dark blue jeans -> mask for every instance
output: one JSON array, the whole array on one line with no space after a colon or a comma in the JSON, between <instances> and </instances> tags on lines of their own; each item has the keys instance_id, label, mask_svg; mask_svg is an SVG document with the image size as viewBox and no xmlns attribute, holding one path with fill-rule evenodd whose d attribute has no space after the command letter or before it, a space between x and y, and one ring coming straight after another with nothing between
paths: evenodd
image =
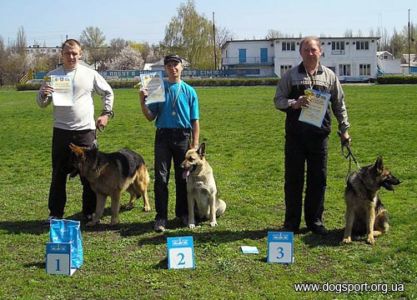
<instances>
[{"instance_id":1,"label":"dark blue jeans","mask_svg":"<svg viewBox=\"0 0 417 300\"><path fill-rule=\"evenodd\" d=\"M66 185L68 174L73 171L74 168L72 164L72 152L69 147L70 142L79 146L90 147L95 145L96 139L95 131L93 130L72 131L55 128L53 129L52 148L52 177L49 195L48 206L51 216L62 218L64 214L64 210L67 199L66 189ZM94 213L96 206L96 195L92 190L88 182L85 178L81 177L81 182L83 186L82 201L82 210L84 215L88 215Z\"/></svg>"},{"instance_id":2,"label":"dark blue jeans","mask_svg":"<svg viewBox=\"0 0 417 300\"><path fill-rule=\"evenodd\" d=\"M298 135L292 135L287 133L286 137L285 150L285 201L286 209L284 226L291 228L299 228L302 214L302 200L304 183L305 165L307 166L306 179L306 186L304 204L304 216L307 227L311 228L318 226L323 225L322 217L324 209L324 199L326 187L327 173L327 168L328 136L313 135L306 133Z\"/></svg>"},{"instance_id":3,"label":"dark blue jeans","mask_svg":"<svg viewBox=\"0 0 417 300\"><path fill-rule=\"evenodd\" d=\"M188 214L187 201L186 181L183 177L183 169L181 168L181 164L189 147L189 143L191 138L191 129L171 129L159 128L156 130L155 141L155 155L154 159L155 177L154 186L156 215L155 219L168 219L168 186L172 159L174 163L176 194L175 216L180 217Z\"/></svg>"}]
</instances>

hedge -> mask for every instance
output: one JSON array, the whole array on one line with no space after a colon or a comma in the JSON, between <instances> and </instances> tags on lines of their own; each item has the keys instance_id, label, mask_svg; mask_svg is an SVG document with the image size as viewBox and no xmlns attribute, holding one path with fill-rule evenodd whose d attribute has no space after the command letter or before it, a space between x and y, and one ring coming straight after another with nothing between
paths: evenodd
<instances>
[{"instance_id":1,"label":"hedge","mask_svg":"<svg viewBox=\"0 0 417 300\"><path fill-rule=\"evenodd\" d=\"M267 85L276 86L279 80L278 78L201 78L197 79L193 78L184 78L185 81L192 86L246 86ZM417 76L401 75L385 75L387 76L378 77L376 81L379 84L417 84ZM138 81L128 80L123 80L117 81L111 80L113 81L108 81L112 88L116 89L121 88L133 88L137 85ZM31 90L37 90L40 88L40 84L20 84L20 83L15 86L18 91Z\"/></svg>"}]
</instances>

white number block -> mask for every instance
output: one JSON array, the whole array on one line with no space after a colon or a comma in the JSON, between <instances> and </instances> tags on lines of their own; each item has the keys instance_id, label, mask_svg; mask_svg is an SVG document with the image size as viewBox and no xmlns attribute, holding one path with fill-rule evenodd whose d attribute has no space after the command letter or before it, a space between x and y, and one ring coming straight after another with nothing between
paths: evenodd
<instances>
[{"instance_id":1,"label":"white number block","mask_svg":"<svg viewBox=\"0 0 417 300\"><path fill-rule=\"evenodd\" d=\"M46 271L48 274L61 275L72 275L76 270L75 268L71 268L71 243L47 243L46 250Z\"/></svg>"},{"instance_id":2,"label":"white number block","mask_svg":"<svg viewBox=\"0 0 417 300\"><path fill-rule=\"evenodd\" d=\"M269 263L282 263L286 264L293 263L294 259L293 242L293 232L268 232L268 245L267 250L268 248L267 261Z\"/></svg>"},{"instance_id":3,"label":"white number block","mask_svg":"<svg viewBox=\"0 0 417 300\"><path fill-rule=\"evenodd\" d=\"M195 268L193 237L191 236L187 236L183 237L167 237L168 266L169 269L176 269Z\"/></svg>"}]
</instances>

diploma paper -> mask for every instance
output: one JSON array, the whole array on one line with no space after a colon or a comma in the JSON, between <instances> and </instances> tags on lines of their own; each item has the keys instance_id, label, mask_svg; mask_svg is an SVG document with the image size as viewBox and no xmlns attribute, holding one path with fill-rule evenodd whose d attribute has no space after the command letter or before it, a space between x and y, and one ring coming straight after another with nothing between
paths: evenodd
<instances>
[{"instance_id":1,"label":"diploma paper","mask_svg":"<svg viewBox=\"0 0 417 300\"><path fill-rule=\"evenodd\" d=\"M53 104L56 106L72 106L73 104L73 84L72 79L70 76L64 75L52 75L50 79L51 81L51 86L53 87L54 91L52 94Z\"/></svg>"},{"instance_id":2,"label":"diploma paper","mask_svg":"<svg viewBox=\"0 0 417 300\"><path fill-rule=\"evenodd\" d=\"M298 120L321 128L322 124L328 105L331 95L327 93L322 92L312 89L308 89L305 94L309 96L310 103L308 107L303 107Z\"/></svg>"},{"instance_id":3,"label":"diploma paper","mask_svg":"<svg viewBox=\"0 0 417 300\"><path fill-rule=\"evenodd\" d=\"M148 95L146 99L146 103L147 105L158 102L164 102L165 100L165 93L164 84L162 78L162 72L151 72L153 73L141 74L140 73L141 85L142 83L142 88L148 90Z\"/></svg>"}]
</instances>

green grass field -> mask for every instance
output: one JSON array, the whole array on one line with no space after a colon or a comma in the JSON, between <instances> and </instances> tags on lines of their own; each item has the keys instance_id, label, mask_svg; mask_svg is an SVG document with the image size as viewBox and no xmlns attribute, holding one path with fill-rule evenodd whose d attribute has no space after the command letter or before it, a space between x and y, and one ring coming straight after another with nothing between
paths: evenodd
<instances>
[{"instance_id":1,"label":"green grass field","mask_svg":"<svg viewBox=\"0 0 417 300\"><path fill-rule=\"evenodd\" d=\"M52 125L52 108L40 109L35 102L35 91L19 92L8 89L0 89L1 132L0 171L0 299L282 299L400 299L417 299L417 232L416 227L417 199L416 86L344 86L352 128L353 150L361 165L373 163L378 155L383 155L385 163L402 182L394 193L384 190L380 193L385 206L390 212L391 232L377 239L375 247L368 245L362 240L341 246L345 206L343 198L344 182L350 164L341 156L339 143L334 126L330 141L325 223L331 233L325 238L306 233L295 236L295 263L290 265L266 264L267 232L281 228L284 215L283 192L284 168L283 164L284 124L285 114L276 110L272 103L275 87L198 88L201 114L201 140L206 142L207 157L214 170L218 188L228 207L225 215L218 220L219 226L212 228L206 223L192 232L173 221L174 188L171 176L169 230L163 235L152 231L154 212L144 213L141 205L130 211L121 211L121 224L115 228L109 227L110 217L108 209L101 225L93 229L82 228L85 264L72 277L48 275L45 271L45 245L48 240L49 227L42 225L48 214L47 204L51 167L50 156ZM100 150L109 152L128 147L143 154L153 178L153 152L154 126L142 116L135 89L115 90L115 117L106 130L98 135ZM190 235L194 237L196 265L195 270L167 270L166 237ZM78 178L68 182L66 218L75 219L80 218L81 202L81 185ZM331 292L295 292L296 283L315 283ZM339 293L348 283L365 285L378 291ZM245 255L240 252L241 245L257 246L260 251L260 255ZM150 194L152 207L154 198L151 184ZM123 205L129 201L127 193L123 198Z\"/></svg>"}]
</instances>

